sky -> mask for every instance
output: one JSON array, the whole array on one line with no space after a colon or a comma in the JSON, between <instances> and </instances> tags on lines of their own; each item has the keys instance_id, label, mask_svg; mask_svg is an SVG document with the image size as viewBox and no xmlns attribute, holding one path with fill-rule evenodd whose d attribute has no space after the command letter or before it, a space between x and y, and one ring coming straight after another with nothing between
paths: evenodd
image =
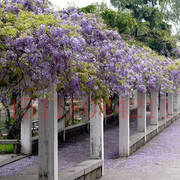
<instances>
[{"instance_id":1,"label":"sky","mask_svg":"<svg viewBox=\"0 0 180 180\"><path fill-rule=\"evenodd\" d=\"M108 6L110 6L110 0L50 0L50 2L51 2L58 7L60 8L58 9L62 9L68 7L68 3L72 3L76 5L81 8L82 7L84 7L93 3L96 2L100 3L104 1L106 3L107 3Z\"/></svg>"}]
</instances>

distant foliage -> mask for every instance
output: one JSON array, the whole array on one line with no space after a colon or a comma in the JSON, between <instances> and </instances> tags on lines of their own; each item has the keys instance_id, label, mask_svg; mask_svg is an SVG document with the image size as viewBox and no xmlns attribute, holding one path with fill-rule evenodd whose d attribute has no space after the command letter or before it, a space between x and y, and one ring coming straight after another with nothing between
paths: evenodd
<instances>
[{"instance_id":1,"label":"distant foliage","mask_svg":"<svg viewBox=\"0 0 180 180\"><path fill-rule=\"evenodd\" d=\"M158 5L162 5L166 4L168 0L126 0L111 0L111 2L113 6L118 8L118 12L121 14L123 11L130 10L132 17L136 19L136 23L133 34L135 39L142 42L160 54L162 54L166 56L174 56L173 51L173 50L176 46L176 40L171 34L171 26L165 22L164 17L164 15L160 9L155 6Z\"/></svg>"}]
</instances>

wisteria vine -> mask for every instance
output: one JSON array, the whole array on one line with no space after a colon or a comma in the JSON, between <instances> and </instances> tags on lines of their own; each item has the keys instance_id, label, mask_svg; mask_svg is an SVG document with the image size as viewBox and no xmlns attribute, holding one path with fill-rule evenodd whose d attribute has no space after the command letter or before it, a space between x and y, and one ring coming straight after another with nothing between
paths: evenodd
<instances>
[{"instance_id":1,"label":"wisteria vine","mask_svg":"<svg viewBox=\"0 0 180 180\"><path fill-rule=\"evenodd\" d=\"M0 72L1 76L0 85L0 98L3 105L16 89L25 89L33 94L38 93L43 90L51 83L56 83L58 92L64 91L68 94L73 94L77 96L90 93L97 99L109 96L112 92L123 95L127 94L133 89L137 89L143 92L148 91L160 90L162 92L166 92L179 91L180 77L180 61L160 56L148 49L139 48L135 46L130 47L122 39L118 32L112 29L108 29L102 20L98 19L92 14L79 13L78 9L71 7L61 11L55 11L48 3L48 1L38 0L13 0L9 1L2 1L0 4L0 23L1 27L0 34L1 39L0 66Z\"/></svg>"}]
</instances>

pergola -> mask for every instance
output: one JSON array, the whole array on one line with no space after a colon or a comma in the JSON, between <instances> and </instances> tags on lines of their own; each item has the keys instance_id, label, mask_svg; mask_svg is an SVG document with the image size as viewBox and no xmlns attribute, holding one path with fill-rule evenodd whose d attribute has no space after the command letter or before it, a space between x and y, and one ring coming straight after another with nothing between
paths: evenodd
<instances>
[{"instance_id":1,"label":"pergola","mask_svg":"<svg viewBox=\"0 0 180 180\"><path fill-rule=\"evenodd\" d=\"M68 176L68 170L65 174L61 173L58 178L58 125L57 116L58 108L56 86L57 85L51 84L47 90L52 94L46 98L48 99L39 99L38 102L39 133L39 179L46 180L53 180L64 179L64 177ZM102 111L100 109L99 105L96 105L92 99L90 99L90 161L80 165L75 168L74 173L77 170L83 169L83 166L89 169L88 174L98 168L98 173L96 172L95 178L103 176L104 170L104 137L103 122L104 120ZM119 96L119 157L126 157L130 155L130 125L129 127L130 119L130 100L129 96L124 96L126 97ZM162 95L160 98L160 118L165 124L180 112L180 93L168 93L168 111L166 114L166 95ZM137 118L137 129L143 136L143 140L146 144L147 131L146 133L146 94L139 91L137 91ZM23 118L21 125L21 139L22 153L27 154L31 154L32 152L31 118ZM158 91L151 92L151 125L154 125L158 133L158 123ZM81 177L82 179L82 174L85 176L86 171L84 170L80 175L76 173L77 179ZM72 170L69 172L73 178L72 174ZM64 127L63 123L60 124ZM25 95L23 98L27 98Z\"/></svg>"}]
</instances>

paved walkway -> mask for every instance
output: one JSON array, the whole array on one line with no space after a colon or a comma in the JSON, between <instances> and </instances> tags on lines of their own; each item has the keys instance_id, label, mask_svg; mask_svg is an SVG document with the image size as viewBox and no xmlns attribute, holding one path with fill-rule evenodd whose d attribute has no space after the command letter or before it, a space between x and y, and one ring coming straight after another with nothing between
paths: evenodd
<instances>
[{"instance_id":1,"label":"paved walkway","mask_svg":"<svg viewBox=\"0 0 180 180\"><path fill-rule=\"evenodd\" d=\"M3 154L5 155L0 155L0 161L5 161L11 159L14 154Z\"/></svg>"},{"instance_id":2,"label":"paved walkway","mask_svg":"<svg viewBox=\"0 0 180 180\"><path fill-rule=\"evenodd\" d=\"M25 155L13 154L4 154L2 155L1 153L0 158L0 168L7 164L9 164L13 162L17 161L24 158L25 157L27 157ZM0 175L1 177L1 173Z\"/></svg>"},{"instance_id":3,"label":"paved walkway","mask_svg":"<svg viewBox=\"0 0 180 180\"><path fill-rule=\"evenodd\" d=\"M180 180L180 119L179 119L169 127L162 132L143 147L131 156L127 158L122 158L113 160L113 162L107 166L106 165L105 174L102 180Z\"/></svg>"},{"instance_id":4,"label":"paved walkway","mask_svg":"<svg viewBox=\"0 0 180 180\"><path fill-rule=\"evenodd\" d=\"M108 180L142 180L176 180L180 180L180 119L179 119L139 150L131 156L127 158L118 158L118 127L113 127L106 129L105 134L105 176L101 179ZM63 143L59 148L59 172L65 169L73 166L82 161L89 159L89 135L84 135L72 140L67 143ZM13 163L7 165L0 168L0 180L33 180L38 179L38 156L31 156L31 157L22 159Z\"/></svg>"}]
</instances>

